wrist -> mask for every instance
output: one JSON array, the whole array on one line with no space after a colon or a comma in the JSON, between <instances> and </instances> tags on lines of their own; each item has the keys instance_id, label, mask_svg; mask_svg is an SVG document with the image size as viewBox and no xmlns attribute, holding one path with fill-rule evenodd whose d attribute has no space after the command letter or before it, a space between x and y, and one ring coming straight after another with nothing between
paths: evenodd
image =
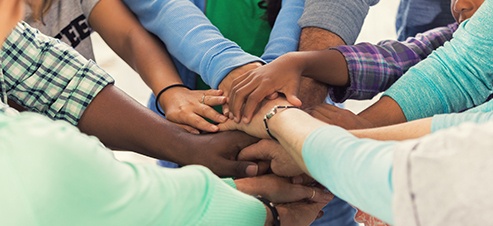
<instances>
[{"instance_id":1,"label":"wrist","mask_svg":"<svg viewBox=\"0 0 493 226\"><path fill-rule=\"evenodd\" d=\"M183 84L179 84L173 84L166 87L165 87L156 94L155 99L155 106L157 111L164 116L165 116L165 112L162 111L159 107L160 98L162 97L164 93L171 89L177 89L181 88L182 89L186 89L190 90L191 89L187 86ZM160 106L163 108L164 110L164 106Z\"/></svg>"},{"instance_id":2,"label":"wrist","mask_svg":"<svg viewBox=\"0 0 493 226\"><path fill-rule=\"evenodd\" d=\"M223 79L220 83L218 87L219 89L224 91L227 92L231 89L231 85L236 77L237 77L249 71L259 67L262 66L262 62L252 62L238 67L230 71Z\"/></svg>"},{"instance_id":3,"label":"wrist","mask_svg":"<svg viewBox=\"0 0 493 226\"><path fill-rule=\"evenodd\" d=\"M263 120L265 129L270 138L271 138L276 141L277 141L277 139L273 134L271 130L271 128L269 128L269 123L270 119L274 118L274 116L286 110L294 108L298 108L297 107L288 105L276 105L265 115Z\"/></svg>"},{"instance_id":4,"label":"wrist","mask_svg":"<svg viewBox=\"0 0 493 226\"><path fill-rule=\"evenodd\" d=\"M256 198L263 203L266 209L266 219L265 224L266 226L270 226L274 225L275 226L280 226L280 218L277 209L273 203L267 199L262 197L263 196L257 196Z\"/></svg>"}]
</instances>

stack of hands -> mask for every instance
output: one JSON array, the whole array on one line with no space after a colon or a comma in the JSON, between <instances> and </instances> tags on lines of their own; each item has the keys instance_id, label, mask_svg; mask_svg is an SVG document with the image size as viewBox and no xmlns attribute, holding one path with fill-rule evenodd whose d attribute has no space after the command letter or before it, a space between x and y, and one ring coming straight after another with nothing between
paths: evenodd
<instances>
[{"instance_id":1,"label":"stack of hands","mask_svg":"<svg viewBox=\"0 0 493 226\"><path fill-rule=\"evenodd\" d=\"M242 179L235 179L238 190L253 195L260 195L276 204L283 225L308 225L323 214L320 210L334 197L330 192L310 177L303 169L277 141L272 140L266 131L263 118L275 105L302 107L302 101L297 97L301 79L302 65L293 64L281 58L267 65L262 66L258 63L252 63L233 70L221 83L218 90L199 91L181 90L190 93L192 104L184 105L190 107L172 107L181 110L179 114L167 114L168 118L192 133L202 133L201 137L209 137L215 153L207 152L199 156L200 160L192 163L205 165L220 176L231 176ZM319 120L346 128L355 128L366 127L366 122L350 111L326 104L321 104L304 110ZM217 113L212 107L222 105L224 114ZM282 72L284 76L275 76ZM236 130L244 131L247 135ZM166 107L166 102L161 104Z\"/></svg>"}]
</instances>

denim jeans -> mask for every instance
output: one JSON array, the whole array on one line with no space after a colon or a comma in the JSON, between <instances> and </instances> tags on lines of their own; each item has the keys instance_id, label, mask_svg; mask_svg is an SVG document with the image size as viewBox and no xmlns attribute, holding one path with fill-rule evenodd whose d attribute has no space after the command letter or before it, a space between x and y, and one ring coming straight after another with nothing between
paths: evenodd
<instances>
[{"instance_id":1,"label":"denim jeans","mask_svg":"<svg viewBox=\"0 0 493 226\"><path fill-rule=\"evenodd\" d=\"M450 9L450 0L401 0L397 13L396 24L396 29L398 37L398 40L403 41L408 37L412 37L419 33L438 27L446 25L455 22Z\"/></svg>"}]
</instances>

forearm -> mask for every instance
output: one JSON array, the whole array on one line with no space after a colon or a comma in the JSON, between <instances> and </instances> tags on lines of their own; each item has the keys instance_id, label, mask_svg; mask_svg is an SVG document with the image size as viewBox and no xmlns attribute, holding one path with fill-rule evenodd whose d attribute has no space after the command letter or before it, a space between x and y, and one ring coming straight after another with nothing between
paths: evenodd
<instances>
[{"instance_id":1,"label":"forearm","mask_svg":"<svg viewBox=\"0 0 493 226\"><path fill-rule=\"evenodd\" d=\"M172 84L183 83L175 69L175 67L161 41L144 29L136 18L122 2L115 0L106 0L98 3L93 9L89 19L94 30L98 32L108 45L129 65L141 76L144 81L151 89L155 94L163 88ZM125 24L125 26L117 26L121 24Z\"/></svg>"},{"instance_id":2,"label":"forearm","mask_svg":"<svg viewBox=\"0 0 493 226\"><path fill-rule=\"evenodd\" d=\"M269 127L274 135L290 154L297 163L301 165L303 170L325 186L335 194L361 209L388 222L392 222L391 212L392 186L389 176L392 171L392 147L395 143L387 143L357 139L346 131L338 127L327 125L313 118L306 113L296 109L288 109L277 114L268 121Z\"/></svg>"},{"instance_id":3,"label":"forearm","mask_svg":"<svg viewBox=\"0 0 493 226\"><path fill-rule=\"evenodd\" d=\"M353 130L350 131L353 135L359 138L368 138L378 140L403 140L419 138L431 133L432 118L427 118L400 124L382 127L372 128L369 129Z\"/></svg>"},{"instance_id":4,"label":"forearm","mask_svg":"<svg viewBox=\"0 0 493 226\"><path fill-rule=\"evenodd\" d=\"M322 83L335 86L345 86L348 82L348 74L347 65L344 56L339 51L327 49L326 50L297 52L289 53L282 57L292 62L300 69L302 75Z\"/></svg>"},{"instance_id":5,"label":"forearm","mask_svg":"<svg viewBox=\"0 0 493 226\"><path fill-rule=\"evenodd\" d=\"M493 42L493 37L491 32L492 26L490 14L492 6L486 1L469 20L462 23L454 34L454 38L443 47L436 50L426 59L411 69L384 94L396 100L402 108L408 120L413 120L418 118L429 117L435 114L457 112L479 105L486 101L493 88L493 79L490 73L493 69L490 59L491 48L477 48L478 45L490 47Z\"/></svg>"},{"instance_id":6,"label":"forearm","mask_svg":"<svg viewBox=\"0 0 493 226\"><path fill-rule=\"evenodd\" d=\"M178 127L167 121L138 103L113 85L108 85L95 97L84 112L79 122L78 126L82 132L98 137L104 144L110 147L126 150L131 150L151 157L175 161L180 160L188 149L183 146L187 143L186 139L188 134Z\"/></svg>"},{"instance_id":7,"label":"forearm","mask_svg":"<svg viewBox=\"0 0 493 226\"><path fill-rule=\"evenodd\" d=\"M144 27L160 38L165 44L170 54L181 62L187 67L198 74L202 76L203 80L213 88L217 88L219 84L227 74L237 67L253 62L261 62L263 61L259 58L246 53L236 44L224 38L216 27L214 27L201 11L189 1L150 1L144 2L136 0L126 0L124 1L137 16Z\"/></svg>"},{"instance_id":8,"label":"forearm","mask_svg":"<svg viewBox=\"0 0 493 226\"><path fill-rule=\"evenodd\" d=\"M369 10L369 6L376 4L379 0L351 1L340 0L332 1L310 0L306 0L305 6L305 10L299 22L300 26L304 29L311 27L318 28L331 32L340 36L345 43L350 45L354 43L360 31L366 16Z\"/></svg>"},{"instance_id":9,"label":"forearm","mask_svg":"<svg viewBox=\"0 0 493 226\"><path fill-rule=\"evenodd\" d=\"M304 0L283 0L281 9L276 19L276 21L272 30L269 37L269 41L266 46L261 58L268 63L272 61L278 57L286 53L296 51L298 48L300 37L301 28L297 25L297 22L303 12L304 6Z\"/></svg>"},{"instance_id":10,"label":"forearm","mask_svg":"<svg viewBox=\"0 0 493 226\"><path fill-rule=\"evenodd\" d=\"M332 32L317 28L304 28L301 33L299 48L300 51L322 50L333 46L340 45L344 44L344 41L338 36ZM299 97L303 104L302 108L308 108L314 106L318 104L324 103L326 96L327 98L328 89L327 85L310 78L302 77L300 85Z\"/></svg>"}]
</instances>

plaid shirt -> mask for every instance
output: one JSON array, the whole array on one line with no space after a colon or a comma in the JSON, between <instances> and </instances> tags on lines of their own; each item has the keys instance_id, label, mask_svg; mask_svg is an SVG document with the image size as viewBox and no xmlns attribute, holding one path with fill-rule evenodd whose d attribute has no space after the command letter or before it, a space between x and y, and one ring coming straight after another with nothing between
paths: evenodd
<instances>
[{"instance_id":1,"label":"plaid shirt","mask_svg":"<svg viewBox=\"0 0 493 226\"><path fill-rule=\"evenodd\" d=\"M343 102L347 99L370 99L379 93L386 90L406 72L410 68L428 56L433 51L451 39L453 33L457 28L459 24L455 23L445 27L441 27L433 29L402 42L392 40L382 41L375 45L368 43L362 43L355 45L349 45L332 48L339 51L345 56L348 67L350 83L348 87L329 87L329 94L332 99L337 102Z\"/></svg>"},{"instance_id":2,"label":"plaid shirt","mask_svg":"<svg viewBox=\"0 0 493 226\"><path fill-rule=\"evenodd\" d=\"M86 59L69 46L55 39L43 35L22 21L17 26L4 43L0 53L1 66L0 77L0 96L5 103L7 98L16 102L28 110L40 113L54 119L61 119L76 125L85 109L98 93L107 85L114 82L112 78L92 61Z\"/></svg>"}]
</instances>

